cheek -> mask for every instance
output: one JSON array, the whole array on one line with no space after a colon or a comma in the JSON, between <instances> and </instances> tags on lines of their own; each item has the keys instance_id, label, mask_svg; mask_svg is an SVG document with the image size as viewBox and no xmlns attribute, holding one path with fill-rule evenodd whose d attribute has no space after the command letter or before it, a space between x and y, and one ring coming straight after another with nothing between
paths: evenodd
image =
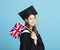
<instances>
[{"instance_id":1,"label":"cheek","mask_svg":"<svg viewBox=\"0 0 60 50\"><path fill-rule=\"evenodd\" d=\"M28 22L31 26L32 24L35 25L36 24L36 20L29 20Z\"/></svg>"},{"instance_id":2,"label":"cheek","mask_svg":"<svg viewBox=\"0 0 60 50\"><path fill-rule=\"evenodd\" d=\"M36 23L36 20L33 21Z\"/></svg>"},{"instance_id":3,"label":"cheek","mask_svg":"<svg viewBox=\"0 0 60 50\"><path fill-rule=\"evenodd\" d=\"M29 20L28 23L31 24L32 22L32 20Z\"/></svg>"}]
</instances>

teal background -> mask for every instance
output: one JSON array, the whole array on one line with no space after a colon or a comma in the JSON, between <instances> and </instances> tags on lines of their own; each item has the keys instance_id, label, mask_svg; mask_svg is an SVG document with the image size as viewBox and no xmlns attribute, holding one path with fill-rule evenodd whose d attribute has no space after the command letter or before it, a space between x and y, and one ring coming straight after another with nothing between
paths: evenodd
<instances>
[{"instance_id":1,"label":"teal background","mask_svg":"<svg viewBox=\"0 0 60 50\"><path fill-rule=\"evenodd\" d=\"M19 50L19 48L20 44L19 39L16 39L9 35L9 32L16 22L19 21L23 23L25 22L19 17L18 12L19 12L32 5L34 6L38 13L37 18L41 17L40 18L40 26L38 27L37 25L37 29L41 35L43 41L45 46L45 50L60 50L60 0L0 0L0 50Z\"/></svg>"}]
</instances>

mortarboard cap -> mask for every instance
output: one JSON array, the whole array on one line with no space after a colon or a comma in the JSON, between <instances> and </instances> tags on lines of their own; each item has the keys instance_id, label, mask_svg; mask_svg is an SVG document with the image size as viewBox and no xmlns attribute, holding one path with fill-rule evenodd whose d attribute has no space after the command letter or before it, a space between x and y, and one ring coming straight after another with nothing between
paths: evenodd
<instances>
[{"instance_id":1,"label":"mortarboard cap","mask_svg":"<svg viewBox=\"0 0 60 50\"><path fill-rule=\"evenodd\" d=\"M26 9L18 13L24 21L26 17L30 17L28 16L32 14L35 15L37 15L37 11L35 10L33 6L31 6Z\"/></svg>"}]
</instances>

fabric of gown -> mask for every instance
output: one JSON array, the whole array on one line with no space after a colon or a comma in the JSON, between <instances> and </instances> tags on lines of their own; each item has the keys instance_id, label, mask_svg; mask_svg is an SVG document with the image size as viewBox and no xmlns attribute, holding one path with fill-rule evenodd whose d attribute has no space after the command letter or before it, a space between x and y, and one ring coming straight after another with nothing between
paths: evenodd
<instances>
[{"instance_id":1,"label":"fabric of gown","mask_svg":"<svg viewBox=\"0 0 60 50\"><path fill-rule=\"evenodd\" d=\"M25 32L20 36L20 50L45 50L45 48L43 42L39 33L38 32L37 41L37 45L34 44L34 39L31 38L31 33Z\"/></svg>"}]
</instances>

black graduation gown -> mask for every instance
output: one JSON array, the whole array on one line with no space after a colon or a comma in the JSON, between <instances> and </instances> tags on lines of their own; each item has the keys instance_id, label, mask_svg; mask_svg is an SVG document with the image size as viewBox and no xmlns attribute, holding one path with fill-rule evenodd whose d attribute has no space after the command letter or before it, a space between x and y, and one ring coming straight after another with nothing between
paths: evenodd
<instances>
[{"instance_id":1,"label":"black graduation gown","mask_svg":"<svg viewBox=\"0 0 60 50\"><path fill-rule=\"evenodd\" d=\"M31 34L27 32L26 32L22 34L20 38L20 50L45 50L44 45L41 38L40 34L38 34L37 39L37 45L35 45L33 39L29 36L31 36Z\"/></svg>"}]
</instances>

